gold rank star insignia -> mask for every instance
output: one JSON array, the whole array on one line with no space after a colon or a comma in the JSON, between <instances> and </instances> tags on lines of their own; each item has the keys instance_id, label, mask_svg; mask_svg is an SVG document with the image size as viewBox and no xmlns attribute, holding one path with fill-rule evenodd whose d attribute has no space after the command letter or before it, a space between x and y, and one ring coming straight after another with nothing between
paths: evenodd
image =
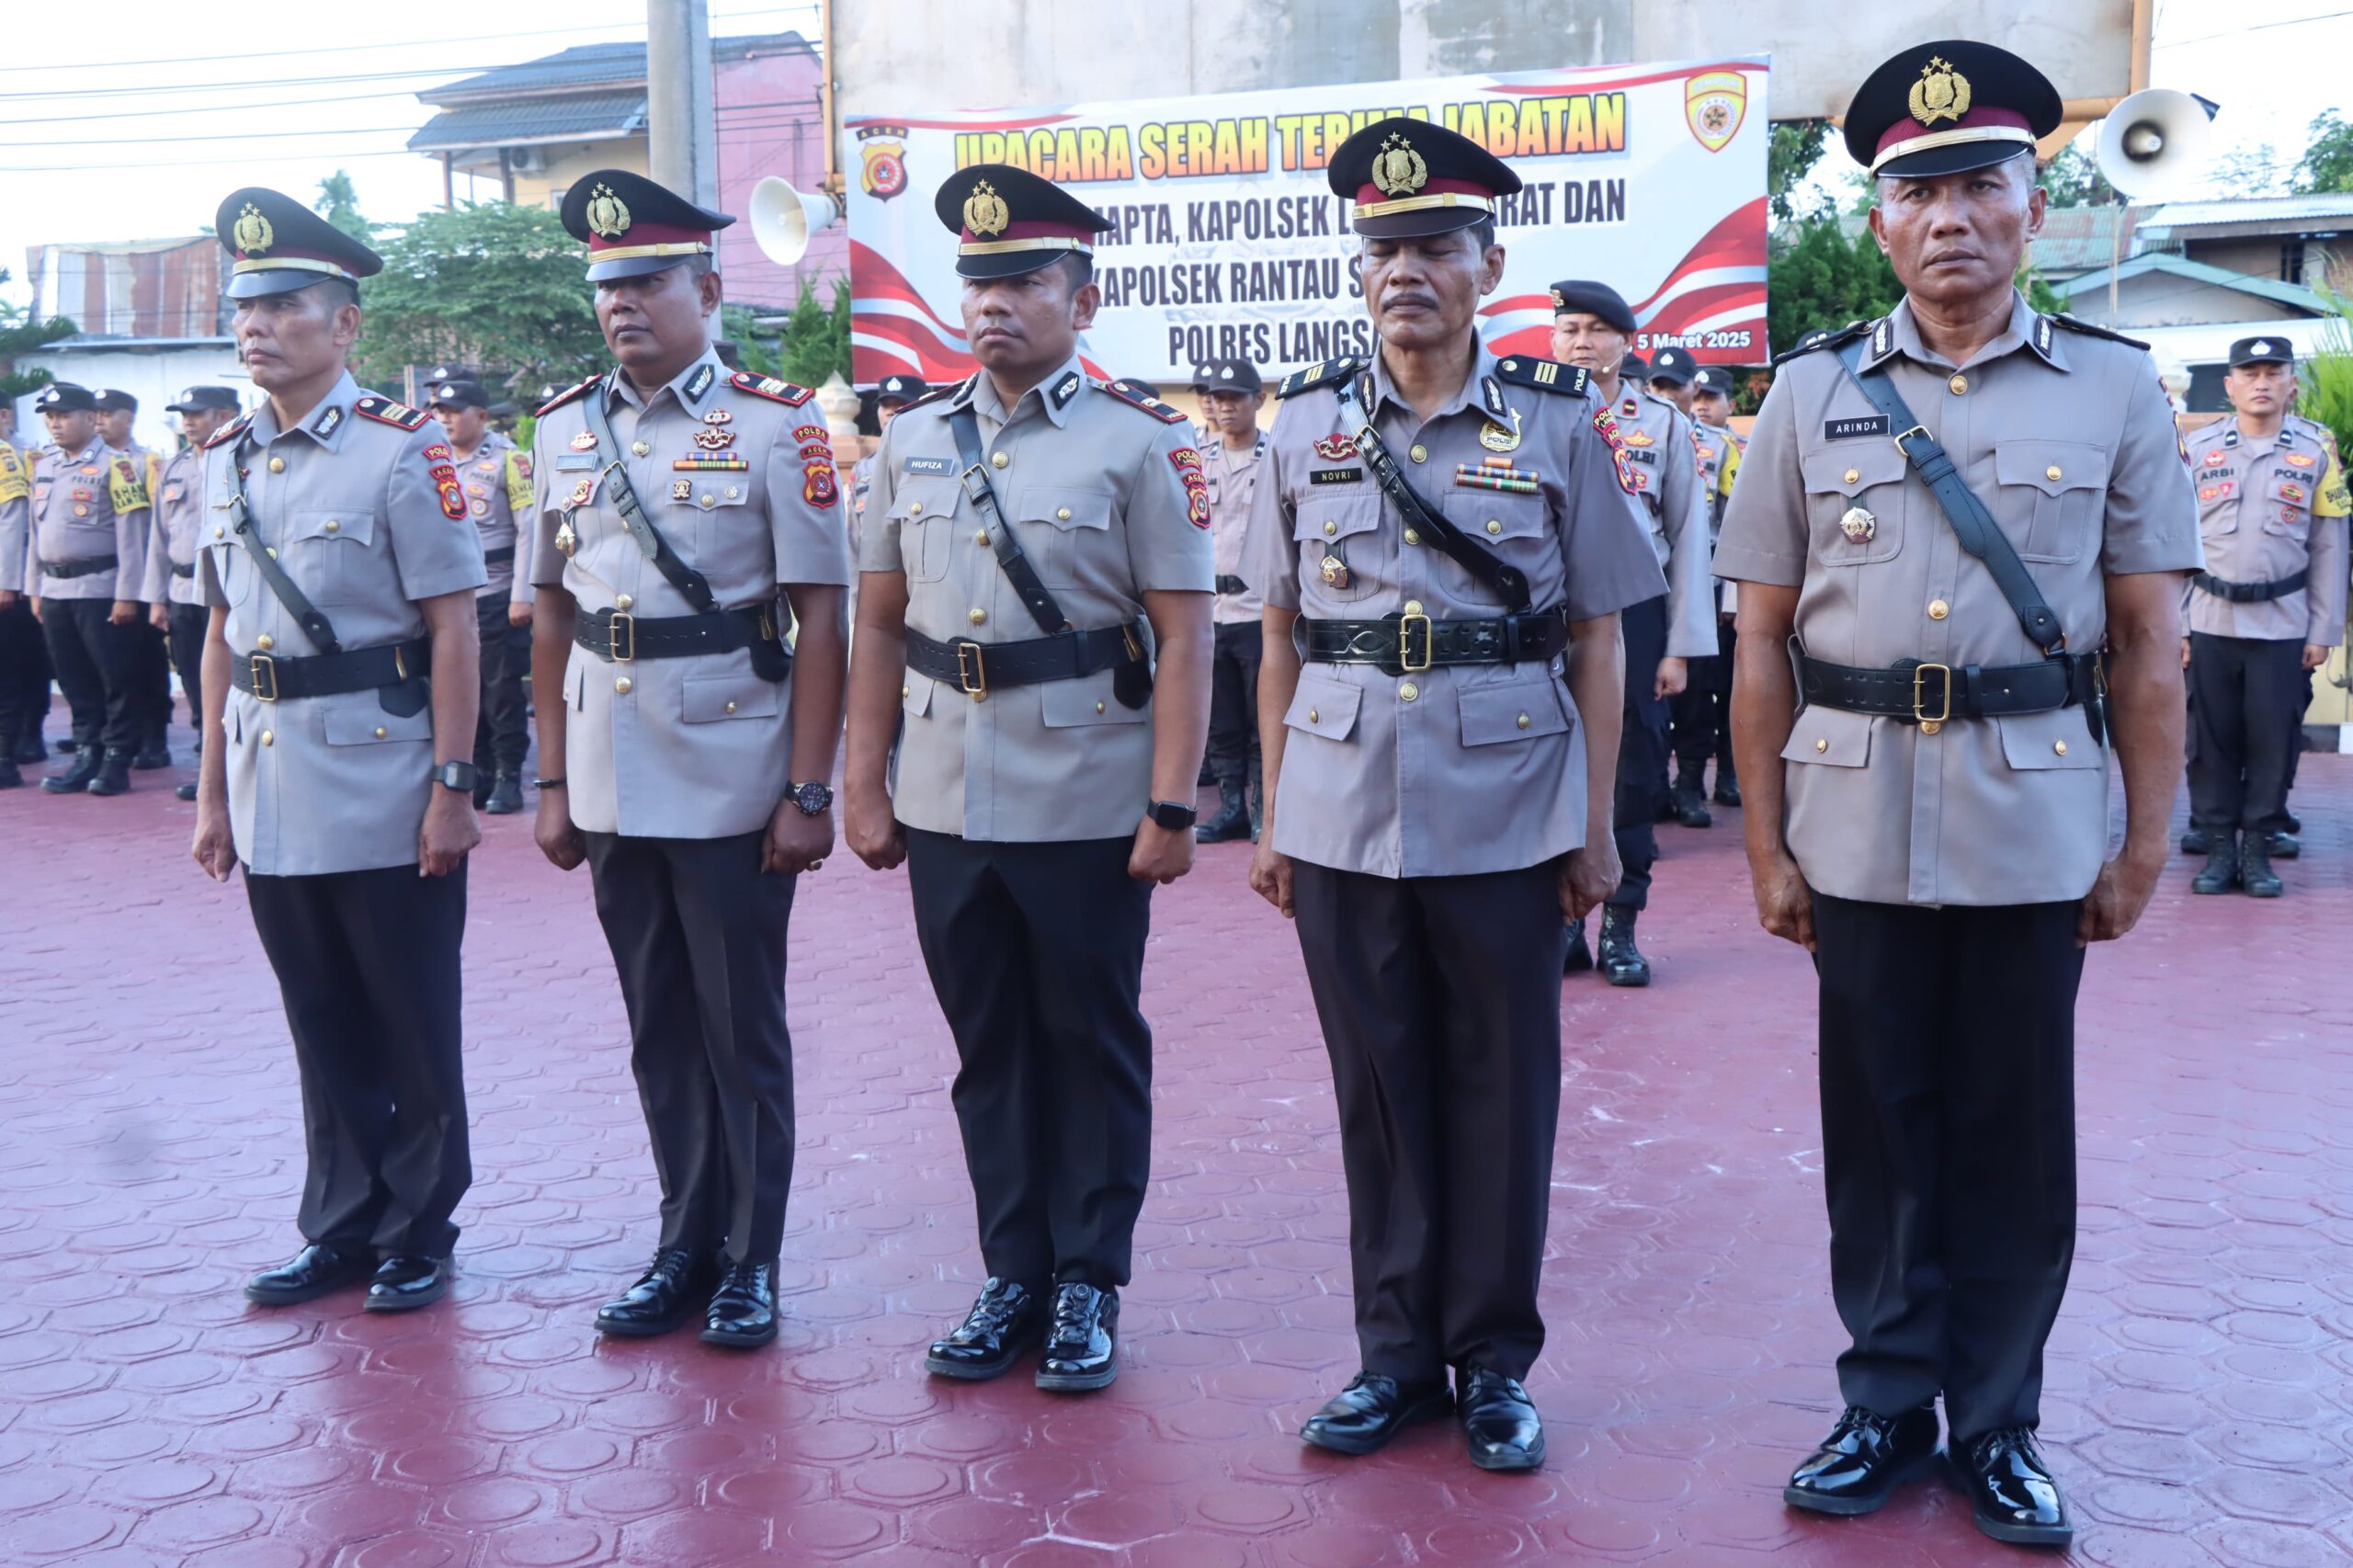
<instances>
[{"instance_id":1,"label":"gold rank star insignia","mask_svg":"<svg viewBox=\"0 0 2353 1568\"><path fill-rule=\"evenodd\" d=\"M989 182L983 180L977 183L963 207L962 213L966 227L975 234L991 235L1001 233L1009 223L1009 211L1006 203Z\"/></svg>"},{"instance_id":2,"label":"gold rank star insignia","mask_svg":"<svg viewBox=\"0 0 2353 1568\"><path fill-rule=\"evenodd\" d=\"M1400 131L1389 137L1375 158L1370 172L1371 182L1384 194L1392 198L1408 196L1418 190L1427 182L1427 163Z\"/></svg>"},{"instance_id":3,"label":"gold rank star insignia","mask_svg":"<svg viewBox=\"0 0 2353 1568\"><path fill-rule=\"evenodd\" d=\"M1970 82L1939 57L1933 57L1922 69L1921 76L1910 88L1908 105L1911 116L1926 128L1946 119L1958 120L1968 112L1972 99Z\"/></svg>"},{"instance_id":4,"label":"gold rank star insignia","mask_svg":"<svg viewBox=\"0 0 2353 1568\"><path fill-rule=\"evenodd\" d=\"M616 238L625 233L631 224L632 220L628 206L605 184L601 182L595 187L586 210L587 224L593 233L607 239Z\"/></svg>"},{"instance_id":5,"label":"gold rank star insignia","mask_svg":"<svg viewBox=\"0 0 2353 1568\"><path fill-rule=\"evenodd\" d=\"M233 226L233 236L240 252L249 256L267 252L274 243L274 228L254 203L247 202L243 207Z\"/></svg>"}]
</instances>

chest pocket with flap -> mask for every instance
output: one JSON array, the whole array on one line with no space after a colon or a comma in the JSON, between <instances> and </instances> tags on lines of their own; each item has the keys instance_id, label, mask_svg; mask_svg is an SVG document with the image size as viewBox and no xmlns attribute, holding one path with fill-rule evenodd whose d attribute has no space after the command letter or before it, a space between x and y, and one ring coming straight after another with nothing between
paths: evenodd
<instances>
[{"instance_id":1,"label":"chest pocket with flap","mask_svg":"<svg viewBox=\"0 0 2353 1568\"><path fill-rule=\"evenodd\" d=\"M1364 597L1389 575L1381 570L1384 554L1378 533L1382 520L1382 502L1378 491L1368 489L1332 494L1308 494L1298 500L1294 521L1294 537L1300 551L1300 577L1303 594L1334 603ZM1336 557L1348 564L1348 582L1343 586L1324 582L1322 564L1326 557Z\"/></svg>"},{"instance_id":2,"label":"chest pocket with flap","mask_svg":"<svg viewBox=\"0 0 2353 1568\"><path fill-rule=\"evenodd\" d=\"M899 529L902 560L910 582L935 582L945 576L949 566L957 505L962 492L953 478L902 475L895 488L888 515Z\"/></svg>"},{"instance_id":3,"label":"chest pocket with flap","mask_svg":"<svg viewBox=\"0 0 2353 1568\"><path fill-rule=\"evenodd\" d=\"M374 528L372 511L359 508L296 510L288 515L280 557L290 577L319 605L357 603L369 585L369 561Z\"/></svg>"},{"instance_id":4,"label":"chest pocket with flap","mask_svg":"<svg viewBox=\"0 0 2353 1568\"><path fill-rule=\"evenodd\" d=\"M1079 579L1082 558L1108 547L1113 498L1108 492L1082 487L1029 485L1017 497L999 495L1010 517L1017 519L1017 538L1043 582L1053 586L1074 585Z\"/></svg>"},{"instance_id":5,"label":"chest pocket with flap","mask_svg":"<svg viewBox=\"0 0 2353 1568\"><path fill-rule=\"evenodd\" d=\"M1826 443L1819 449L1801 452L1801 471L1806 493L1811 550L1815 559L1831 567L1873 563L1893 559L1903 548L1905 528L1907 460L1884 438L1869 437ZM1868 524L1858 524L1859 538L1844 526L1849 514L1858 510L1870 514Z\"/></svg>"},{"instance_id":6,"label":"chest pocket with flap","mask_svg":"<svg viewBox=\"0 0 2353 1568\"><path fill-rule=\"evenodd\" d=\"M2003 494L1991 507L2024 561L2065 563L2082 559L2100 518L2109 480L2109 453L2091 443L2010 439L1995 445L1995 475Z\"/></svg>"}]
</instances>

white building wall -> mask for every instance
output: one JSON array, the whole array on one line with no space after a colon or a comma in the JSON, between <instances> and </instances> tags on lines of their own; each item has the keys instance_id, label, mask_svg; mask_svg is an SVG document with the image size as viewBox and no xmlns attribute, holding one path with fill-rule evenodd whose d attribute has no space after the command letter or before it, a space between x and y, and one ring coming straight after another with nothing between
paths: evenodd
<instances>
[{"instance_id":1,"label":"white building wall","mask_svg":"<svg viewBox=\"0 0 2353 1568\"><path fill-rule=\"evenodd\" d=\"M47 369L57 381L77 383L97 390L114 387L138 399L133 435L139 443L166 456L177 449L176 419L164 407L188 387L200 383L235 388L244 407L250 410L260 397L237 361L233 347L224 339L217 343L199 342L151 349L102 347L50 350L18 357L19 366ZM17 400L18 446L37 447L47 439L46 431L33 410L32 397Z\"/></svg>"}]
</instances>

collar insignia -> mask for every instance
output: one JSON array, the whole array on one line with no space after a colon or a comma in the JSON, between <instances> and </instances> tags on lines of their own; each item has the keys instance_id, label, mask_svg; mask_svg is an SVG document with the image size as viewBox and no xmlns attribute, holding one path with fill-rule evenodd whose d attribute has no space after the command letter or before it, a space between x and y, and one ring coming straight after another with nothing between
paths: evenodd
<instances>
[{"instance_id":1,"label":"collar insignia","mask_svg":"<svg viewBox=\"0 0 2353 1568\"><path fill-rule=\"evenodd\" d=\"M699 403L710 389L715 377L715 369L710 362L705 362L689 380L683 390L686 399L690 403Z\"/></svg>"}]
</instances>

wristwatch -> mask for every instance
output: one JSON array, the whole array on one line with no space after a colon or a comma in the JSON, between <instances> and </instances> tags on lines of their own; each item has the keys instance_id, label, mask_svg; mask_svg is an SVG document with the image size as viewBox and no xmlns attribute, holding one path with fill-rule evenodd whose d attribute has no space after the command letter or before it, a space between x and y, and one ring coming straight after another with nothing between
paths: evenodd
<instances>
[{"instance_id":1,"label":"wristwatch","mask_svg":"<svg viewBox=\"0 0 2353 1568\"><path fill-rule=\"evenodd\" d=\"M1168 831L1178 832L1192 827L1196 822L1198 814L1195 807L1170 801L1154 801L1148 804L1147 816L1158 825Z\"/></svg>"},{"instance_id":2,"label":"wristwatch","mask_svg":"<svg viewBox=\"0 0 2353 1568\"><path fill-rule=\"evenodd\" d=\"M467 761L451 761L440 765L432 775L434 781L455 792L471 794L478 783L479 771L475 765Z\"/></svg>"},{"instance_id":3,"label":"wristwatch","mask_svg":"<svg viewBox=\"0 0 2353 1568\"><path fill-rule=\"evenodd\" d=\"M829 810L834 799L834 790L829 784L813 781L796 785L788 783L788 796L803 814L813 817Z\"/></svg>"}]
</instances>

